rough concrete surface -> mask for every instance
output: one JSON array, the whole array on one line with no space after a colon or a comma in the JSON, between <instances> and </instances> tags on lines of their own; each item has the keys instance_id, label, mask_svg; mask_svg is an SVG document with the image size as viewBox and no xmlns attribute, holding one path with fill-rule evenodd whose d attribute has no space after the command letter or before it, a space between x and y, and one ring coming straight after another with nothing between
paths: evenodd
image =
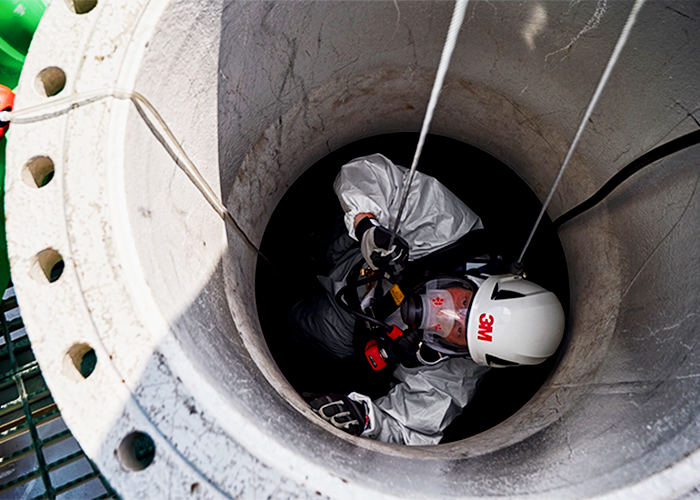
<instances>
[{"instance_id":1,"label":"rough concrete surface","mask_svg":"<svg viewBox=\"0 0 700 500\"><path fill-rule=\"evenodd\" d=\"M403 448L346 436L318 422L281 375L264 344L254 300L256 254L214 212L150 132L130 102L107 100L38 123L12 126L8 149L6 195L8 243L13 279L27 329L46 380L72 433L123 498L519 498L691 498L700 482L700 352L696 333L700 325L699 169L696 148L669 157L633 176L597 207L561 227L560 236L569 269L571 312L564 349L555 371L536 396L510 420L467 440L436 447ZM108 87L135 89L151 101L246 233L258 244L275 205L298 176L323 155L354 140L381 133L419 130L452 9L451 1L264 1L102 0L87 14L75 14L64 0L53 1L34 38L18 90L16 110L48 100L35 90L37 74L49 65L63 69L67 86L57 97ZM471 1L430 132L469 142L504 161L544 200L630 10L632 1ZM552 219L584 200L624 165L653 147L698 128L700 53L700 6L689 0L648 0L548 211ZM156 459L143 471L130 470L116 450L133 429L147 433L156 443ZM97 369L86 380L75 376L65 356L74 343L87 343L97 351ZM57 175L43 188L29 187L21 178L27 161L42 154L51 158ZM59 280L50 284L33 273L40 250L56 249L67 265Z\"/></svg>"}]
</instances>

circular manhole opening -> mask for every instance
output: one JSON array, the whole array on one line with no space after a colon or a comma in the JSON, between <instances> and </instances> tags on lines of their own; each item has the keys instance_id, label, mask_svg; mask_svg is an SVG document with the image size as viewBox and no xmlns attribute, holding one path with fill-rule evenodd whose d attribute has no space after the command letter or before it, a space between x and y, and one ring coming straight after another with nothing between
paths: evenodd
<instances>
[{"instance_id":1,"label":"circular manhole opening","mask_svg":"<svg viewBox=\"0 0 700 500\"><path fill-rule=\"evenodd\" d=\"M333 188L333 182L342 165L358 157L380 153L398 165L410 166L418 135L414 133L396 133L372 137L351 143L331 153L309 168L289 189L276 208L267 226L260 250L274 264L275 270L261 259L257 265L256 288L258 312L265 339L280 370L297 392L322 394L358 392L375 399L386 394L395 382L391 367L374 372L358 345L356 354L340 359L328 356L322 347L296 341L291 333L289 314L294 305L303 299L325 293L316 276L325 276L331 270L326 258L330 247L328 241L318 242L318 228L329 228L323 234L339 237L347 232L342 222L343 212ZM485 227L495 235L495 243L505 260L516 260L542 206L537 196L507 165L485 152L457 140L431 135L426 142L419 166L420 171L436 178L481 217ZM555 366L557 358L556 354L541 365L490 370L484 377L473 399L445 431L441 444L461 440L499 424L519 410L536 393ZM527 278L555 293L568 312L569 294L566 262L559 240L548 219L543 222L524 259Z\"/></svg>"}]
</instances>

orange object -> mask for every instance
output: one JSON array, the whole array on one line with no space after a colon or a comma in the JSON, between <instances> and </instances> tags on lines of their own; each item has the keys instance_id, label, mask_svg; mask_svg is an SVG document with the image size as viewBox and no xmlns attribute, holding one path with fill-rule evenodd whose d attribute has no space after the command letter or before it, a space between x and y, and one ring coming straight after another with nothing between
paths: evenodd
<instances>
[{"instance_id":1,"label":"orange object","mask_svg":"<svg viewBox=\"0 0 700 500\"><path fill-rule=\"evenodd\" d=\"M10 89L0 84L0 111L11 111L13 108L15 96L14 92ZM10 123L8 122L0 122L0 139L4 136L9 127Z\"/></svg>"}]
</instances>

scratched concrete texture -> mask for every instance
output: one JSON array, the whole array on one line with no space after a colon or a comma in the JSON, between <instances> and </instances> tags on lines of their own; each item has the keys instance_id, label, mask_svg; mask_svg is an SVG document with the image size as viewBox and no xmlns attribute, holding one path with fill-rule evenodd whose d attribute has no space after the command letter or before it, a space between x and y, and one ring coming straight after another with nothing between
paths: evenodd
<instances>
[{"instance_id":1,"label":"scratched concrete texture","mask_svg":"<svg viewBox=\"0 0 700 500\"><path fill-rule=\"evenodd\" d=\"M42 370L73 434L124 498L538 498L695 498L700 480L700 350L696 334L700 325L699 166L697 147L664 159L633 176L597 207L566 224L559 232L569 271L571 310L564 346L554 372L531 401L509 420L468 440L432 447L398 447L347 436L318 422L277 369L262 336L254 297L257 257L238 232L221 221L127 103L103 102L39 124L13 127L8 153L7 207L9 251L19 303ZM80 17L54 1L36 35L18 91L17 107L43 102L33 89L40 69L59 65L67 74L66 94L108 86L133 87L151 100L246 234L258 245L277 202L297 177L324 155L354 140L382 133L419 130L452 10L451 1L243 1L125 0L104 2ZM430 131L478 146L508 164L542 200L546 196L632 6L631 0L513 1L471 1ZM589 196L623 166L655 146L697 129L700 106L700 5L688 0L647 1L548 211L553 219ZM122 438L134 429L149 433L156 443L156 459L145 471L131 471L120 458ZM76 341L88 341L98 353L98 368L87 380L73 382L61 357ZM34 254L45 247L57 248L68 265L59 282L43 285L29 276ZM39 190L26 189L19 176L27 157L51 155L57 170L56 182ZM314 214L300 214L300 223L312 222ZM289 283L269 292L272 301ZM71 37L56 45L55 32ZM488 186L498 204L498 186Z\"/></svg>"}]
</instances>

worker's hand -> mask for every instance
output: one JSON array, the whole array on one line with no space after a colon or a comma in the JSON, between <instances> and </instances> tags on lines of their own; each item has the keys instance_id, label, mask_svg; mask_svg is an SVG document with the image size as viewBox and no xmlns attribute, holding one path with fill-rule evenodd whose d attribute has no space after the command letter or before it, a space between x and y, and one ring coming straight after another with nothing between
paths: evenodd
<instances>
[{"instance_id":1,"label":"worker's hand","mask_svg":"<svg viewBox=\"0 0 700 500\"><path fill-rule=\"evenodd\" d=\"M333 394L329 395L321 395L305 393L302 395L315 413L335 427L350 434L358 436L364 431L367 417L364 405L350 399L346 396Z\"/></svg>"},{"instance_id":2,"label":"worker's hand","mask_svg":"<svg viewBox=\"0 0 700 500\"><path fill-rule=\"evenodd\" d=\"M397 235L395 236L390 246L392 235L391 231L379 225L375 225L374 220L368 217L361 220L358 224L355 230L356 236L361 243L361 251L365 260L372 269L383 271L394 277L399 275L405 267L408 260L409 249L408 244L404 239Z\"/></svg>"}]
</instances>

